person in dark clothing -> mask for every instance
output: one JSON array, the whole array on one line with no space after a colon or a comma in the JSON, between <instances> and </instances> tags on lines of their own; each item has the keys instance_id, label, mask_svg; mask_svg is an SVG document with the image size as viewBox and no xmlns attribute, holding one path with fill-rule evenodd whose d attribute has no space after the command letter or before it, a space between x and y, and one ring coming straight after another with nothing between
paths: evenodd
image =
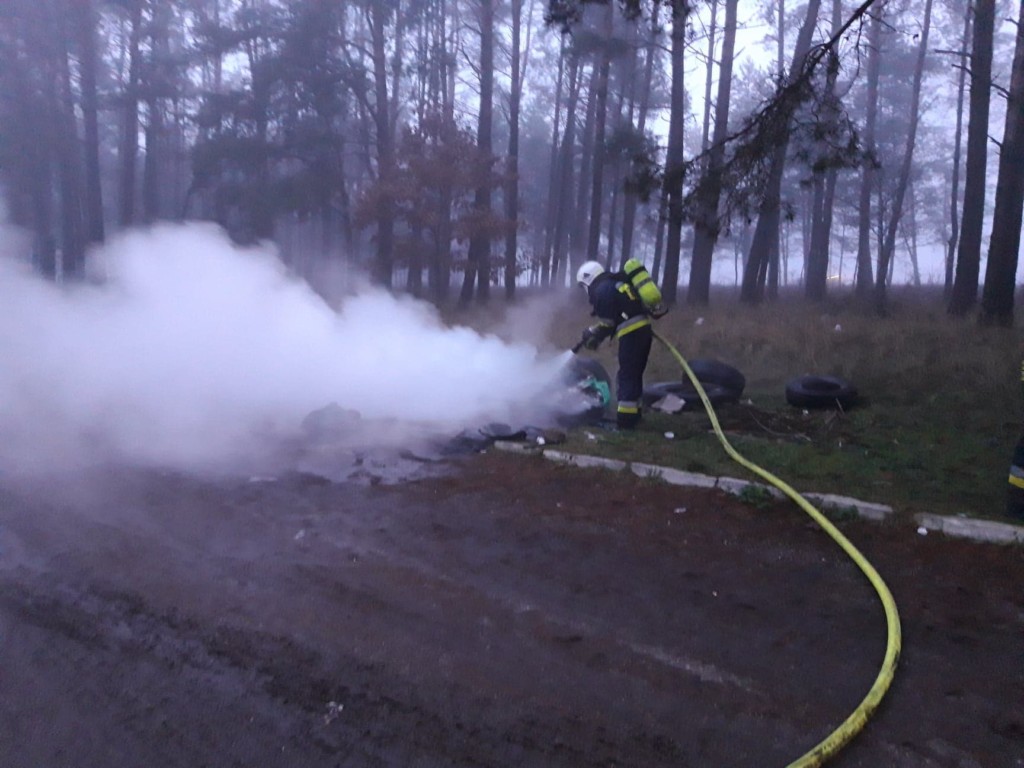
<instances>
[{"instance_id":1,"label":"person in dark clothing","mask_svg":"<svg viewBox=\"0 0 1024 768\"><path fill-rule=\"evenodd\" d=\"M1015 446L1011 461L1007 499L1007 514L1017 522L1024 523L1024 434L1022 434ZM1021 376L1022 392L1024 392L1024 363L1021 365Z\"/></svg>"},{"instance_id":2,"label":"person in dark clothing","mask_svg":"<svg viewBox=\"0 0 1024 768\"><path fill-rule=\"evenodd\" d=\"M580 344L593 351L606 339L613 336L619 341L618 354L618 370L616 380L617 408L617 425L624 429L634 429L642 418L643 375L647 365L653 337L651 320L643 304L628 281L622 280L620 275L607 272L599 262L589 260L579 268L577 275L578 284L585 288L595 316L598 322L584 330Z\"/></svg>"}]
</instances>

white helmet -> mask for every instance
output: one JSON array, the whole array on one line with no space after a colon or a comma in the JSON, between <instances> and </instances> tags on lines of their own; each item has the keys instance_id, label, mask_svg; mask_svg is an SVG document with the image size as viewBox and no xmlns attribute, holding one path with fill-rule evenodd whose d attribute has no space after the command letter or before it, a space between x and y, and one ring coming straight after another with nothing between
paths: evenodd
<instances>
[{"instance_id":1,"label":"white helmet","mask_svg":"<svg viewBox=\"0 0 1024 768\"><path fill-rule=\"evenodd\" d=\"M600 275L605 272L604 268L599 262L591 260L581 265L577 273L577 282L581 287L589 288L595 279Z\"/></svg>"}]
</instances>

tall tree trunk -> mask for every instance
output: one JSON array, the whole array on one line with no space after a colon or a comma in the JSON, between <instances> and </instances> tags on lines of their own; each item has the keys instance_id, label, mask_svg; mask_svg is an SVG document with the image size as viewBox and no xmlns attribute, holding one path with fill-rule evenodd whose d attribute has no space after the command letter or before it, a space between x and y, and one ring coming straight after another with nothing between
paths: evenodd
<instances>
[{"instance_id":1,"label":"tall tree trunk","mask_svg":"<svg viewBox=\"0 0 1024 768\"><path fill-rule=\"evenodd\" d=\"M592 172L594 156L594 126L597 101L595 97L598 77L598 68L595 63L591 70L588 94L586 116L580 140L580 166L578 182L576 190L575 207L570 235L569 249L571 270L573 275L586 258L587 218L585 214L588 207L589 193L592 186Z\"/></svg>"},{"instance_id":2,"label":"tall tree trunk","mask_svg":"<svg viewBox=\"0 0 1024 768\"><path fill-rule=\"evenodd\" d=\"M494 0L480 0L480 101L477 138L477 147L481 160L488 163L485 177L478 184L474 198L474 210L479 218L477 227L470 241L466 271L459 302L465 305L474 298L474 277L476 277L476 299L484 303L489 299L491 234L489 229L491 210L490 158L493 154L492 141L494 64Z\"/></svg>"},{"instance_id":3,"label":"tall tree trunk","mask_svg":"<svg viewBox=\"0 0 1024 768\"><path fill-rule=\"evenodd\" d=\"M573 214L572 194L574 173L574 157L576 136L577 112L582 75L581 59L575 51L570 54L569 95L565 113L565 125L558 164L560 180L558 187L558 195L554 203L557 208L555 227L554 246L551 269L553 282L557 285L564 285L566 268L568 261L568 243L570 224Z\"/></svg>"},{"instance_id":4,"label":"tall tree trunk","mask_svg":"<svg viewBox=\"0 0 1024 768\"><path fill-rule=\"evenodd\" d=\"M138 148L138 118L140 71L141 67L140 54L140 43L142 32L142 8L144 0L132 0L130 7L130 25L128 47L128 75L124 90L123 123L121 145L121 158L119 199L120 205L120 223L122 227L132 226L135 218L135 191Z\"/></svg>"},{"instance_id":5,"label":"tall tree trunk","mask_svg":"<svg viewBox=\"0 0 1024 768\"><path fill-rule=\"evenodd\" d=\"M765 190L758 211L758 217L744 273L741 291L741 302L752 304L760 302L764 296L770 262L778 263L780 205L781 201L781 188L788 146L788 130L773 152ZM809 50L820 7L820 0L810 0L805 18L797 39L790 70L790 78L799 76L806 56Z\"/></svg>"},{"instance_id":6,"label":"tall tree trunk","mask_svg":"<svg viewBox=\"0 0 1024 768\"><path fill-rule=\"evenodd\" d=\"M161 140L164 130L162 109L155 98L149 100L147 111L147 122L144 134L145 142L145 150L143 166L142 200L143 204L143 220L147 223L153 222L160 218L160 192Z\"/></svg>"},{"instance_id":7,"label":"tall tree trunk","mask_svg":"<svg viewBox=\"0 0 1024 768\"><path fill-rule=\"evenodd\" d=\"M964 199L960 241L953 288L949 305L949 314L962 317L973 309L977 301L982 233L985 203L987 149L994 28L995 0L977 0L974 25L971 60L971 80L968 137L967 142Z\"/></svg>"},{"instance_id":8,"label":"tall tree trunk","mask_svg":"<svg viewBox=\"0 0 1024 768\"><path fill-rule=\"evenodd\" d=\"M518 192L519 116L522 85L520 75L520 48L522 0L512 0L511 87L509 109L508 179L505 191L505 212L509 228L505 244L505 295L508 300L514 298L517 270L517 257L518 211L519 207Z\"/></svg>"},{"instance_id":9,"label":"tall tree trunk","mask_svg":"<svg viewBox=\"0 0 1024 768\"><path fill-rule=\"evenodd\" d=\"M543 254L541 260L541 269L540 280L543 285L549 285L553 268L556 229L560 198L559 186L561 178L560 168L559 137L561 129L562 95L566 73L566 43L564 35L560 41L557 81L554 102L555 113L553 119L551 138L550 163L548 178L548 193L546 210Z\"/></svg>"},{"instance_id":10,"label":"tall tree trunk","mask_svg":"<svg viewBox=\"0 0 1024 768\"><path fill-rule=\"evenodd\" d=\"M388 88L388 76L385 43L385 35L388 18L388 11L383 3L373 2L370 7L368 17L371 34L375 101L373 112L376 134L378 180L384 190L377 208L377 253L373 271L373 278L377 284L390 288L392 284L394 249L394 203L390 187L394 169L394 145Z\"/></svg>"},{"instance_id":11,"label":"tall tree trunk","mask_svg":"<svg viewBox=\"0 0 1024 768\"><path fill-rule=\"evenodd\" d=\"M982 323L1012 326L1014 317L1014 292L1024 206L1024 0L1020 8L1003 140L1000 154L995 206L983 292L980 319Z\"/></svg>"},{"instance_id":12,"label":"tall tree trunk","mask_svg":"<svg viewBox=\"0 0 1024 768\"><path fill-rule=\"evenodd\" d=\"M142 192L143 220L148 223L158 220L161 215L160 189L162 172L164 165L163 149L165 129L163 108L154 88L150 86L146 104L147 121L144 133L145 145ZM151 70L158 67L164 68L169 57L169 30L168 9L161 7L153 9L150 34L151 44ZM161 80L161 73L157 73L151 80Z\"/></svg>"},{"instance_id":13,"label":"tall tree trunk","mask_svg":"<svg viewBox=\"0 0 1024 768\"><path fill-rule=\"evenodd\" d=\"M92 0L82 0L72 6L77 12L75 23L78 32L81 57L80 67L82 112L84 125L85 203L85 235L88 242L93 243L103 242L105 235L102 188L100 171L99 128L97 98L97 69L99 62L96 43L97 21Z\"/></svg>"},{"instance_id":14,"label":"tall tree trunk","mask_svg":"<svg viewBox=\"0 0 1024 768\"><path fill-rule=\"evenodd\" d=\"M829 167L822 174L821 184L815 184L811 237L805 284L805 296L812 301L822 301L827 293L832 223L837 175L835 167ZM828 53L826 78L825 107L822 111L822 119L830 129L838 123L839 104L836 94L836 84L839 68L839 58L834 50ZM840 0L833 0L832 11L831 35L837 35L842 23L842 9Z\"/></svg>"},{"instance_id":15,"label":"tall tree trunk","mask_svg":"<svg viewBox=\"0 0 1024 768\"><path fill-rule=\"evenodd\" d=\"M451 247L453 227L452 220L452 205L453 191L450 183L442 183L438 192L438 200L436 213L437 221L429 278L432 299L438 306L447 301L451 282ZM434 33L434 47L437 53L436 99L442 118L442 127L435 139L437 145L443 144L450 129L454 127L454 107L451 84L451 72L449 40L447 25L447 0L438 0L438 9Z\"/></svg>"},{"instance_id":16,"label":"tall tree trunk","mask_svg":"<svg viewBox=\"0 0 1024 768\"><path fill-rule=\"evenodd\" d=\"M721 189L721 169L724 161L731 95L731 85L737 23L738 0L725 0L725 16L723 32L721 63L715 113L714 131L710 150L708 154L705 175L698 192L697 210L694 221L694 238L688 294L689 303L705 305L709 302L713 252L720 232L719 209Z\"/></svg>"},{"instance_id":17,"label":"tall tree trunk","mask_svg":"<svg viewBox=\"0 0 1024 768\"><path fill-rule=\"evenodd\" d=\"M959 65L955 132L954 141L953 164L951 175L950 212L950 234L947 245L944 280L944 296L947 301L951 298L953 282L956 249L958 244L960 219L958 211L963 112L966 77L968 65L967 48L971 33L973 0L968 0L964 16L964 24Z\"/></svg>"},{"instance_id":18,"label":"tall tree trunk","mask_svg":"<svg viewBox=\"0 0 1024 768\"><path fill-rule=\"evenodd\" d=\"M921 279L918 256L917 217L917 207L916 186L912 177L909 182L908 192L909 196L909 216L905 216L902 221L903 238L905 242L911 262L912 270L912 284L916 287L920 287Z\"/></svg>"},{"instance_id":19,"label":"tall tree trunk","mask_svg":"<svg viewBox=\"0 0 1024 768\"><path fill-rule=\"evenodd\" d=\"M54 99L53 113L59 124L59 171L60 185L62 258L58 265L58 275L73 278L81 276L84 266L85 241L82 173L82 149L77 127L76 110L70 65L69 37L72 33L65 18L54 18L53 25L60 42L57 48L58 62L59 96Z\"/></svg>"},{"instance_id":20,"label":"tall tree trunk","mask_svg":"<svg viewBox=\"0 0 1024 768\"><path fill-rule=\"evenodd\" d=\"M862 174L859 195L858 224L858 243L855 293L863 302L871 295L873 286L873 275L871 255L872 216L871 201L876 182L876 149L875 136L877 119L881 37L882 20L885 12L884 0L878 6L871 18L868 36L867 101L864 135L865 156L862 166Z\"/></svg>"},{"instance_id":21,"label":"tall tree trunk","mask_svg":"<svg viewBox=\"0 0 1024 768\"><path fill-rule=\"evenodd\" d=\"M668 304L674 303L677 299L683 213L682 197L683 177L685 106L684 57L686 42L686 25L690 10L687 0L672 0L671 87L671 106L664 186L664 196L667 202L668 224L662 283L663 300Z\"/></svg>"},{"instance_id":22,"label":"tall tree trunk","mask_svg":"<svg viewBox=\"0 0 1024 768\"><path fill-rule=\"evenodd\" d=\"M905 151L890 212L890 216L884 242L879 257L878 271L875 289L875 305L878 313L885 313L887 309L886 287L890 276L897 232L902 212L902 206L910 178L919 120L921 86L930 30L932 5L932 0L926 0L925 5L920 44L914 76L911 102L909 111L910 121Z\"/></svg>"},{"instance_id":23,"label":"tall tree trunk","mask_svg":"<svg viewBox=\"0 0 1024 768\"><path fill-rule=\"evenodd\" d=\"M645 136L647 115L648 115L657 39L659 33L658 18L659 4L653 4L651 26L647 43L643 85L640 92L637 122L637 133L641 136ZM623 264L631 255L633 241L638 200L637 194L629 188L625 195L622 231L622 246L619 264Z\"/></svg>"},{"instance_id":24,"label":"tall tree trunk","mask_svg":"<svg viewBox=\"0 0 1024 768\"><path fill-rule=\"evenodd\" d=\"M717 20L718 0L711 0L710 11L710 19L708 37L708 51L707 55L704 97L704 107L701 148L703 152L708 149L711 138L710 130L712 109L711 104L716 45Z\"/></svg>"},{"instance_id":25,"label":"tall tree trunk","mask_svg":"<svg viewBox=\"0 0 1024 768\"><path fill-rule=\"evenodd\" d=\"M607 119L608 87L611 57L611 46L614 15L616 3L608 2L604 11L604 19L602 35L603 44L597 70L596 93L594 138L593 143L594 153L592 184L590 200L589 232L587 246L587 260L596 260L598 256L602 216L603 192L603 181L606 155L605 146L605 136Z\"/></svg>"}]
</instances>

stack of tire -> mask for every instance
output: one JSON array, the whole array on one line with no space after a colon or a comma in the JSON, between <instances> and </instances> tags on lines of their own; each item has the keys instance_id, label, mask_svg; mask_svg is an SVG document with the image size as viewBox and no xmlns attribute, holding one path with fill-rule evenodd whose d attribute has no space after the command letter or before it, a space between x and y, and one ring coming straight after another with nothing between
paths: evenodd
<instances>
[{"instance_id":1,"label":"stack of tire","mask_svg":"<svg viewBox=\"0 0 1024 768\"><path fill-rule=\"evenodd\" d=\"M713 406L738 402L746 385L745 376L735 367L714 359L696 359L687 362ZM643 401L645 407L650 407L668 395L673 395L683 400L683 411L697 410L703 407L699 395L684 372L682 380L652 383L644 388Z\"/></svg>"}]
</instances>

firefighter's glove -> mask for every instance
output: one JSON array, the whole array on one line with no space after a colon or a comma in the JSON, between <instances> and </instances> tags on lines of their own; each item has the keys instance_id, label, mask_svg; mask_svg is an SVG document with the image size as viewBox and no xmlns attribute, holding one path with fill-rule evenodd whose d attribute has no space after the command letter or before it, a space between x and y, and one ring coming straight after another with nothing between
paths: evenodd
<instances>
[{"instance_id":1,"label":"firefighter's glove","mask_svg":"<svg viewBox=\"0 0 1024 768\"><path fill-rule=\"evenodd\" d=\"M591 351L596 350L603 339L603 334L595 327L589 327L582 332L581 342L582 346Z\"/></svg>"}]
</instances>

